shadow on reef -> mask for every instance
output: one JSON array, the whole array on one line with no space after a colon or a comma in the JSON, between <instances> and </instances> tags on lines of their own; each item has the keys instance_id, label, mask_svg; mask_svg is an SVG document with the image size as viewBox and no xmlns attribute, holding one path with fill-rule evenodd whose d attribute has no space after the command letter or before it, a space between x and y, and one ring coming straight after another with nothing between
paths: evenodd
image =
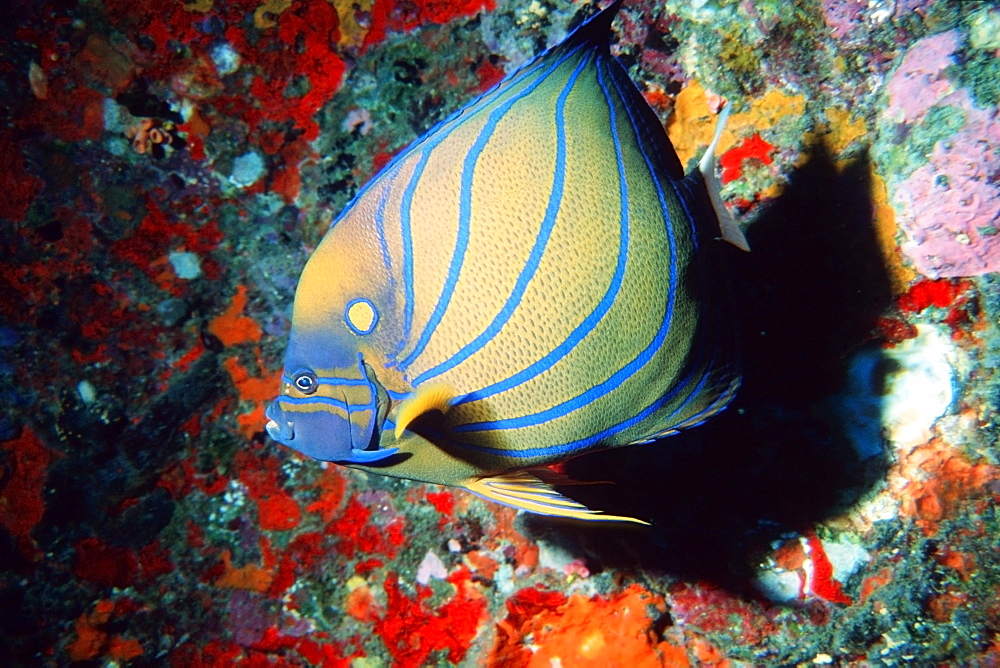
<instances>
[{"instance_id":1,"label":"shadow on reef","mask_svg":"<svg viewBox=\"0 0 1000 668\"><path fill-rule=\"evenodd\" d=\"M885 472L880 456L862 463L843 423L831 409L829 398L844 387L848 354L872 340L876 318L891 298L891 288L872 224L868 160L860 159L839 172L826 151L818 150L792 175L789 186L748 231L752 253L734 255L733 278L744 365L743 387L732 406L706 424L653 444L597 453L570 461L566 470L573 478L610 481L615 484L565 488L565 492L591 507L648 520L654 525L648 529L602 525L571 526L533 517L527 521L531 533L552 540L575 537L591 557L593 568L638 568L663 571L689 579L704 579L750 595L752 567L780 534L803 529L850 506Z\"/></svg>"}]
</instances>

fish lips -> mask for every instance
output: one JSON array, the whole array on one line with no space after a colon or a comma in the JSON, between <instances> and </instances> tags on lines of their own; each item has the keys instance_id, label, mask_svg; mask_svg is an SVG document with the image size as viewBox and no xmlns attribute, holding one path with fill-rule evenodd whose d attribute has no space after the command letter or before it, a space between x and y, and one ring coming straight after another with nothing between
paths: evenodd
<instances>
[{"instance_id":1,"label":"fish lips","mask_svg":"<svg viewBox=\"0 0 1000 668\"><path fill-rule=\"evenodd\" d=\"M306 412L285 409L281 406L282 402L292 398L280 396L265 410L265 415L268 419L265 429L273 439L310 457L325 461L344 461L350 459L352 451L349 423L341 417L336 416L325 410L317 410Z\"/></svg>"},{"instance_id":2,"label":"fish lips","mask_svg":"<svg viewBox=\"0 0 1000 668\"><path fill-rule=\"evenodd\" d=\"M280 408L278 400L274 400L265 410L265 416L268 420L265 429L271 438L285 445L293 447L294 431L293 423L286 418L284 411Z\"/></svg>"}]
</instances>

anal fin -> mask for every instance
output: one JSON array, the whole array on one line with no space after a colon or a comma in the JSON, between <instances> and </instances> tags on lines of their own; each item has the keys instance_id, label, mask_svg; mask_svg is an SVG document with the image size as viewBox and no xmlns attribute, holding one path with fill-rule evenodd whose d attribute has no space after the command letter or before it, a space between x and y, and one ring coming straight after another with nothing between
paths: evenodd
<instances>
[{"instance_id":1,"label":"anal fin","mask_svg":"<svg viewBox=\"0 0 1000 668\"><path fill-rule=\"evenodd\" d=\"M516 472L481 478L465 484L466 489L486 499L532 513L556 517L594 521L612 521L629 522L648 525L648 522L627 516L607 515L589 508L560 494L544 482L527 472Z\"/></svg>"}]
</instances>

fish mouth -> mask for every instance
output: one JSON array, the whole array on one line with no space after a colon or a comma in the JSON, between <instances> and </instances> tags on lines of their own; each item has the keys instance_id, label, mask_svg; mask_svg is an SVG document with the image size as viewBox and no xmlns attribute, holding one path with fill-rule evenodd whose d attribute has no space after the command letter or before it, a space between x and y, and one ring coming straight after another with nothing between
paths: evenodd
<instances>
[{"instance_id":1,"label":"fish mouth","mask_svg":"<svg viewBox=\"0 0 1000 668\"><path fill-rule=\"evenodd\" d=\"M265 429L272 439L285 444L289 444L294 438L294 424L286 418L277 401L271 403L265 411L265 415L268 419Z\"/></svg>"}]
</instances>

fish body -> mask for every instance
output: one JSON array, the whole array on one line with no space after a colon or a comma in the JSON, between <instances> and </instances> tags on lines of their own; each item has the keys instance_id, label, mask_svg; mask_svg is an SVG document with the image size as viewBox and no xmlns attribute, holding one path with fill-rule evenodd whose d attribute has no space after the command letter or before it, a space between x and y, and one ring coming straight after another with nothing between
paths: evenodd
<instances>
[{"instance_id":1,"label":"fish body","mask_svg":"<svg viewBox=\"0 0 1000 668\"><path fill-rule=\"evenodd\" d=\"M270 436L312 457L391 476L462 487L495 500L541 514L594 519L631 519L595 513L551 490L546 466L589 451L646 442L699 423L726 406L740 383L725 332L730 324L716 293L725 290L719 236L725 210L699 168L686 176L656 116L608 50L609 27L620 2L614 2L567 38L418 139L372 180L336 220L307 263L297 288L281 392L267 412ZM744 244L735 228L722 226L722 236Z\"/></svg>"}]
</instances>

